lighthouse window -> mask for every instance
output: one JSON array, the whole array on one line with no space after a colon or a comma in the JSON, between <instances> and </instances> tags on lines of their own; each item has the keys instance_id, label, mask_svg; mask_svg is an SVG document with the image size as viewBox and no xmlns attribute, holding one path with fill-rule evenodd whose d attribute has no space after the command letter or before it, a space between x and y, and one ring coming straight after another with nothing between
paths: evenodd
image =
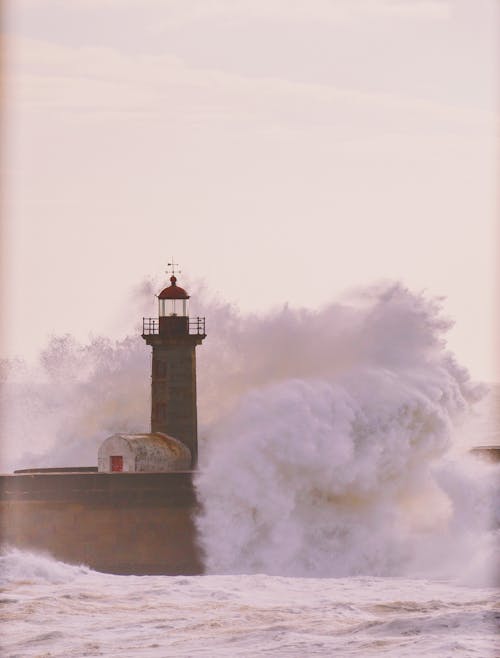
<instances>
[{"instance_id":1,"label":"lighthouse window","mask_svg":"<svg viewBox=\"0 0 500 658\"><path fill-rule=\"evenodd\" d=\"M159 299L159 317L172 316L187 316L187 299Z\"/></svg>"},{"instance_id":2,"label":"lighthouse window","mask_svg":"<svg viewBox=\"0 0 500 658\"><path fill-rule=\"evenodd\" d=\"M186 300L182 299L179 299L175 300L171 300L171 309L170 314L172 315L176 315L185 316L186 314Z\"/></svg>"}]
</instances>

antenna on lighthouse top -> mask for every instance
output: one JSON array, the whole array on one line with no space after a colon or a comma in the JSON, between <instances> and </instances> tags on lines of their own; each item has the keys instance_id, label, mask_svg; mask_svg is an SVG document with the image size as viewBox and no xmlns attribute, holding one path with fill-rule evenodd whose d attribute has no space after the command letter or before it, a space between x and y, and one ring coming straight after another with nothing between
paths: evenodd
<instances>
[{"instance_id":1,"label":"antenna on lighthouse top","mask_svg":"<svg viewBox=\"0 0 500 658\"><path fill-rule=\"evenodd\" d=\"M182 270L178 269L174 269L180 264L175 263L173 257L171 258L172 262L167 263L169 269L165 270L168 275L169 273L175 276L176 273L180 274Z\"/></svg>"}]
</instances>

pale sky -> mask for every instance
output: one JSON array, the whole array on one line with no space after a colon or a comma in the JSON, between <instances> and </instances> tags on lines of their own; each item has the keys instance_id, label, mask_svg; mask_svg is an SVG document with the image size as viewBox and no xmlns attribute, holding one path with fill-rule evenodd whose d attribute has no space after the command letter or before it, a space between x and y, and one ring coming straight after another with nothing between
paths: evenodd
<instances>
[{"instance_id":1,"label":"pale sky","mask_svg":"<svg viewBox=\"0 0 500 658\"><path fill-rule=\"evenodd\" d=\"M264 311L276 305L319 307L354 287L398 279L413 290L446 297L445 311L457 321L448 343L476 379L499 379L494 367L497 228L499 29L499 4L493 0L12 0L5 7L3 159L3 353L33 358L51 334L71 333L84 341L90 332L120 336L116 318L143 314L129 302L131 292L146 277L162 275L172 254L191 280L204 279L209 289L246 311Z\"/></svg>"}]
</instances>

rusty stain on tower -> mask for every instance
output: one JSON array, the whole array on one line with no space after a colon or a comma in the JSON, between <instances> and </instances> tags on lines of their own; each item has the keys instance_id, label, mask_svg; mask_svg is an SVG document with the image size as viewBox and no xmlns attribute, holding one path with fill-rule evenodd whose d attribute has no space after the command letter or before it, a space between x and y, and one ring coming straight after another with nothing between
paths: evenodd
<instances>
[{"instance_id":1,"label":"rusty stain on tower","mask_svg":"<svg viewBox=\"0 0 500 658\"><path fill-rule=\"evenodd\" d=\"M197 461L197 412L195 347L200 345L205 337L205 317L190 318L188 314L188 301L190 297L184 289L177 285L177 279L173 273L170 279L171 285L162 290L158 296L158 318L143 318L143 338L152 348L151 419L151 433L160 432L176 438L183 442L190 450L192 459L191 466L195 468Z\"/></svg>"}]
</instances>

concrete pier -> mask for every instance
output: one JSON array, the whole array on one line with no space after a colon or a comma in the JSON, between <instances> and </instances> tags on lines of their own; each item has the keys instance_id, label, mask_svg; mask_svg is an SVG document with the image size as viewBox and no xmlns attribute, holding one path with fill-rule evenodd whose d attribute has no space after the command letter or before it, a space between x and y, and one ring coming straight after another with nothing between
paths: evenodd
<instances>
[{"instance_id":1,"label":"concrete pier","mask_svg":"<svg viewBox=\"0 0 500 658\"><path fill-rule=\"evenodd\" d=\"M193 472L164 473L114 473L76 472L0 475L0 534L2 545L10 545L23 549L47 552L59 560L74 564L85 564L96 570L110 573L148 575L156 574L179 575L199 574L203 572L203 560L196 538L194 519L198 506L193 483Z\"/></svg>"}]
</instances>

